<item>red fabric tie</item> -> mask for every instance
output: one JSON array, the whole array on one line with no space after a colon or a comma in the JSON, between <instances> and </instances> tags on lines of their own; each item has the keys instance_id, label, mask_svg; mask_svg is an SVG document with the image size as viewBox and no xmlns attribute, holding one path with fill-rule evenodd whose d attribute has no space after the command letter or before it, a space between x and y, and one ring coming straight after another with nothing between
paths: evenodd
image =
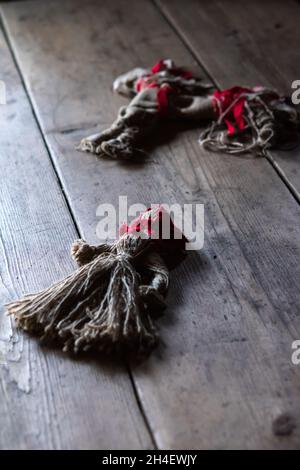
<instances>
[{"instance_id":1,"label":"red fabric tie","mask_svg":"<svg viewBox=\"0 0 300 470\"><path fill-rule=\"evenodd\" d=\"M161 60L155 64L151 70L153 75L154 74L155 74L162 71L167 70L173 75L178 76L180 76L184 78L192 78L193 76L192 72L186 70L178 67L169 66L168 61L164 60Z\"/></svg>"},{"instance_id":2,"label":"red fabric tie","mask_svg":"<svg viewBox=\"0 0 300 470\"><path fill-rule=\"evenodd\" d=\"M245 88L237 86L232 87L232 88L221 91L215 91L213 95L215 100L214 101L214 106L217 112L221 115L224 113L231 107L231 108L226 115L225 122L228 130L228 134L232 135L236 133L237 129L241 131L245 128L244 110L245 106L246 98L245 94L249 94L253 93L253 90L249 88Z\"/></svg>"},{"instance_id":3,"label":"red fabric tie","mask_svg":"<svg viewBox=\"0 0 300 470\"><path fill-rule=\"evenodd\" d=\"M170 94L175 92L174 87L173 89L170 85L166 84L164 84L160 87L159 88L157 92L157 97L159 112L164 113L166 113L169 104L168 101L168 97Z\"/></svg>"},{"instance_id":4,"label":"red fabric tie","mask_svg":"<svg viewBox=\"0 0 300 470\"><path fill-rule=\"evenodd\" d=\"M158 85L155 81L155 75L160 72L165 70L172 74L176 76L180 76L187 79L193 76L191 72L183 69L172 66L172 63L166 60L160 60L151 68L151 73L145 76L138 79L135 86L137 92L150 88L157 88L157 99L159 112L166 113L168 106L168 97L171 93L176 91L175 88L170 86L167 82L162 85Z\"/></svg>"},{"instance_id":5,"label":"red fabric tie","mask_svg":"<svg viewBox=\"0 0 300 470\"><path fill-rule=\"evenodd\" d=\"M121 225L119 231L120 236L127 233L137 236L140 232L141 236L153 237L153 241L159 248L159 249L165 253L174 253L184 251L187 240L183 233L175 226L169 214L162 205L158 204L142 213L135 219L134 219L130 225L124 224ZM167 239L163 237L162 228L163 230L163 220L167 220L170 225L170 232L167 234L171 236Z\"/></svg>"}]
</instances>

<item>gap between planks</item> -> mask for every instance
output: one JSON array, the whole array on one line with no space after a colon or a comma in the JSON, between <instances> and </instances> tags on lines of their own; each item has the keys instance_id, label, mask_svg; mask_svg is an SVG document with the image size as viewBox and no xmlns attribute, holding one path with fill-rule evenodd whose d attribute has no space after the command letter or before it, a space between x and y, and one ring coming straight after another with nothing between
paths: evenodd
<instances>
[{"instance_id":1,"label":"gap between planks","mask_svg":"<svg viewBox=\"0 0 300 470\"><path fill-rule=\"evenodd\" d=\"M32 112L48 156L55 174L64 199L76 231L78 236L82 238L81 232L74 213L72 209L68 198L58 169L51 154L49 146L33 104L20 67L15 54L14 48L11 42L3 20L3 16L1 11L0 16L0 27L2 31L14 65L15 66ZM158 449L158 447L148 418L139 395L137 387L129 363L123 362L127 371L132 388L136 403L150 437L154 451Z\"/></svg>"},{"instance_id":2,"label":"gap between planks","mask_svg":"<svg viewBox=\"0 0 300 470\"><path fill-rule=\"evenodd\" d=\"M44 145L51 164L56 177L67 207L71 216L74 226L78 236L81 237L80 230L78 225L73 211L71 207L67 196L57 168L53 159L46 139L42 129L28 90L21 70L15 54L15 52L4 23L3 18L2 12L0 12L0 26L14 65L16 69L26 96L33 116L41 136Z\"/></svg>"}]
</instances>

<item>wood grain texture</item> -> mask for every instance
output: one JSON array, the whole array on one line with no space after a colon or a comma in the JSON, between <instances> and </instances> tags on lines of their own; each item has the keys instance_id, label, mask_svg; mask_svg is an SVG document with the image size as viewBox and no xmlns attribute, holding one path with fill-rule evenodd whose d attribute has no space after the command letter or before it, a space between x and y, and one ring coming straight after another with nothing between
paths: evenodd
<instances>
[{"instance_id":1,"label":"wood grain texture","mask_svg":"<svg viewBox=\"0 0 300 470\"><path fill-rule=\"evenodd\" d=\"M161 143L150 155L145 164L123 164L74 151L74 146L81 137L105 125L114 117L122 99L113 95L110 90L113 77L135 66L149 66L159 58L172 56L179 64L195 65L189 53L153 5L145 1L132 1L130 10L123 1L86 1L83 8L80 0L66 0L2 6L2 11L7 31L59 175L81 232L89 241L96 241L97 206L104 202L117 204L119 195L128 195L128 203L205 203L205 246L200 253L191 253L187 260L172 275L168 309L160 324L163 343L147 363L133 369L133 373L142 403L158 445L162 448L300 448L300 369L291 364L291 342L300 336L299 255L299 206L265 159L245 159L206 153L199 148L197 141L199 130L186 130L170 139L161 134ZM272 427L273 420L286 413L296 426L290 436L275 436ZM168 134L172 134L173 127L169 125Z\"/></svg>"},{"instance_id":2,"label":"wood grain texture","mask_svg":"<svg viewBox=\"0 0 300 470\"><path fill-rule=\"evenodd\" d=\"M300 2L293 0L269 0L262 3L260 0L214 0L207 2L200 2L196 0L189 0L183 9L181 0L157 0L157 4L175 27L215 81L219 87L224 88L238 84L251 86L258 85L269 86L288 96L293 95L292 83L300 78L299 55L300 33L299 25L300 11ZM272 151L269 157L273 164L288 181L300 202L300 151L299 147L289 151Z\"/></svg>"},{"instance_id":3,"label":"wood grain texture","mask_svg":"<svg viewBox=\"0 0 300 470\"><path fill-rule=\"evenodd\" d=\"M41 289L71 272L74 268L69 255L70 243L78 236L41 136L32 113L31 108L14 66L4 39L0 34L0 61L1 79L5 81L7 92L7 105L0 105L0 158L1 174L0 197L0 302L1 306L0 325L0 449L17 449L148 448L152 445L139 410L129 377L125 368L119 365L102 364L95 356L76 361L66 355L41 346L37 341L16 330L11 319L4 315L4 304L20 295Z\"/></svg>"}]
</instances>

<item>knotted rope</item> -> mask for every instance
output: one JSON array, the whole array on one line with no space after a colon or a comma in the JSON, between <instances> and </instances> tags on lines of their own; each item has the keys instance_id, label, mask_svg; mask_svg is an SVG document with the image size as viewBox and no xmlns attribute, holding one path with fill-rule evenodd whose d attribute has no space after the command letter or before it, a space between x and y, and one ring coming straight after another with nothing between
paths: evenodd
<instances>
[{"instance_id":1,"label":"knotted rope","mask_svg":"<svg viewBox=\"0 0 300 470\"><path fill-rule=\"evenodd\" d=\"M141 356L149 353L157 343L158 339L157 331L152 317L164 308L169 282L169 262L177 256L179 261L183 253L186 240L182 234L182 239L174 239L175 228L170 218L171 230L171 240L165 240L160 236L162 219L166 214L160 205L145 212L128 227L122 226L120 238L112 244L102 244L98 246L92 246L81 240L73 242L71 253L79 267L76 271L52 286L35 294L31 294L6 306L8 313L14 317L18 326L27 331L35 333L45 340L54 340L62 345L63 350L76 352L94 349L107 353L117 350L131 351ZM153 230L157 236L152 240Z\"/></svg>"},{"instance_id":2,"label":"knotted rope","mask_svg":"<svg viewBox=\"0 0 300 470\"><path fill-rule=\"evenodd\" d=\"M92 152L100 156L107 156L112 158L129 159L144 153L142 148L146 137L157 129L159 123L166 119L202 119L213 118L214 111L211 105L211 97L207 96L208 90L212 86L204 83L190 72L175 66L171 60L161 60L149 70L138 68L118 77L115 81L113 87L116 92L133 98L129 105L121 108L117 120L107 129L99 133L89 136L81 141L78 150Z\"/></svg>"},{"instance_id":3,"label":"knotted rope","mask_svg":"<svg viewBox=\"0 0 300 470\"><path fill-rule=\"evenodd\" d=\"M229 89L221 91L215 91L213 103L218 117L202 134L199 141L202 146L211 151L221 151L233 154L253 153L259 155L263 154L276 143L290 135L293 128L297 132L299 125L299 117L295 107L284 98L279 96L277 92L262 87L246 88L236 86Z\"/></svg>"}]
</instances>

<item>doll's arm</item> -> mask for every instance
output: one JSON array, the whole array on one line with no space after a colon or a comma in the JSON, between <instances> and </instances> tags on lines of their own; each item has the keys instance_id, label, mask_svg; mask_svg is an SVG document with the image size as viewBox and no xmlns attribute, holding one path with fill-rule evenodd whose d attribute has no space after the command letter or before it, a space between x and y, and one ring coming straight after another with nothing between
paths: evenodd
<instances>
[{"instance_id":1,"label":"doll's arm","mask_svg":"<svg viewBox=\"0 0 300 470\"><path fill-rule=\"evenodd\" d=\"M105 252L111 251L111 245L107 244L101 244L96 246L94 245L90 245L83 240L79 239L74 241L71 247L71 255L74 260L80 267L88 263L101 254Z\"/></svg>"},{"instance_id":2,"label":"doll's arm","mask_svg":"<svg viewBox=\"0 0 300 470\"><path fill-rule=\"evenodd\" d=\"M139 289L141 296L147 305L152 310L158 309L160 310L166 307L164 300L166 296L169 284L169 272L167 267L162 257L156 252L150 252L147 256L143 261L143 266L150 274L150 282L147 284L141 285Z\"/></svg>"}]
</instances>

